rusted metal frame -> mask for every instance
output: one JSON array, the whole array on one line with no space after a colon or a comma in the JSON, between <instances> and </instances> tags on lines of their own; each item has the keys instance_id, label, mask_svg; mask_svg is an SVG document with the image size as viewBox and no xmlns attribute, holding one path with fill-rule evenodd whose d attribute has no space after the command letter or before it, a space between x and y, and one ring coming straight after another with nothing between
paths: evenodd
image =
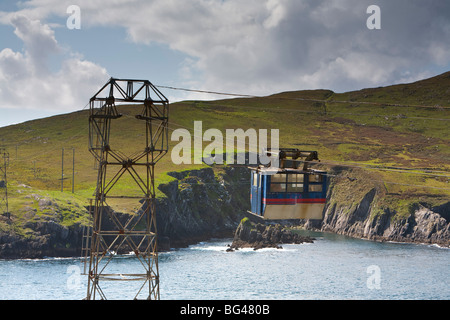
<instances>
[{"instance_id":1,"label":"rusted metal frame","mask_svg":"<svg viewBox=\"0 0 450 320\"><path fill-rule=\"evenodd\" d=\"M148 273L147 273L145 282L142 285L139 289L134 299L137 300L140 293L147 283L148 281L150 287L150 282L152 281L150 281Z\"/></svg>"},{"instance_id":2,"label":"rusted metal frame","mask_svg":"<svg viewBox=\"0 0 450 320\"><path fill-rule=\"evenodd\" d=\"M112 251L112 247L119 238L117 235L105 251L107 252L111 252L99 273L97 270L97 273L99 276L103 274L103 272L112 260L114 258L114 254L111 253ZM117 248L117 251L122 246L128 236L125 236L120 243ZM106 255L107 254L102 254L99 260L98 259L98 264L100 264L103 259ZM106 245L106 242L103 238L103 240L105 243Z\"/></svg>"},{"instance_id":3,"label":"rusted metal frame","mask_svg":"<svg viewBox=\"0 0 450 320\"><path fill-rule=\"evenodd\" d=\"M147 278L146 282L142 285L135 297L135 299L136 299L144 287L147 282L148 282L149 287L149 291L148 300L152 297L157 300L160 299L159 282L159 272L157 255L157 251L152 254L155 255L156 253L156 259L152 256L147 257L148 261L147 263L150 267L148 271L147 272ZM154 271L156 268L156 272Z\"/></svg>"},{"instance_id":4,"label":"rusted metal frame","mask_svg":"<svg viewBox=\"0 0 450 320\"><path fill-rule=\"evenodd\" d=\"M138 231L134 230L134 227L126 231L127 228L130 223L135 217L130 217L124 226L112 210L107 210L109 216L119 230L115 231L110 231L111 233L104 231L101 232L102 235L108 235L112 236L117 235L113 242L109 245L108 250L114 245L118 238L123 235L125 236L122 242L118 245L117 249L118 251L125 241L129 244L131 249L137 248L137 246L133 239L129 237L133 235L142 236L146 235Z\"/></svg>"},{"instance_id":5,"label":"rusted metal frame","mask_svg":"<svg viewBox=\"0 0 450 320\"><path fill-rule=\"evenodd\" d=\"M92 280L92 286L91 291L88 296L87 299L94 299L95 301L97 293L99 294L101 299L106 301L106 297L103 291L100 286L99 282L99 278L98 276L94 276Z\"/></svg>"},{"instance_id":6,"label":"rusted metal frame","mask_svg":"<svg viewBox=\"0 0 450 320\"><path fill-rule=\"evenodd\" d=\"M99 233L98 236L99 246L99 250L101 246L101 252L100 250L95 253L97 265L97 269L100 265L100 264L105 256L109 253L110 256L113 256L112 251L110 246L112 245L108 244L101 233ZM97 273L99 273L98 270Z\"/></svg>"},{"instance_id":7,"label":"rusted metal frame","mask_svg":"<svg viewBox=\"0 0 450 320\"><path fill-rule=\"evenodd\" d=\"M168 126L168 120L166 119L162 121L161 120L157 127L154 134L151 135L152 139L152 145L155 149L156 150L162 150L167 151L168 147L168 142L167 137L169 136L163 136ZM159 139L161 144L161 149L156 149L154 145L158 142Z\"/></svg>"},{"instance_id":8,"label":"rusted metal frame","mask_svg":"<svg viewBox=\"0 0 450 320\"><path fill-rule=\"evenodd\" d=\"M146 180L148 189L147 192L147 197L145 203L146 206L144 212L147 218L147 228L151 229L153 228L156 234L157 227L156 223L155 200L154 170L154 162L150 163L150 153L146 152L146 157L147 167L146 174ZM147 262L149 266L149 294L148 299L152 298L156 299L160 299L159 282L159 270L158 263L157 240L157 234L149 242L146 251L151 251L151 255L147 256ZM146 120L146 129L147 133L151 132L152 123ZM149 134L146 134L146 146L149 147ZM153 159L153 151L151 154Z\"/></svg>"},{"instance_id":9,"label":"rusted metal frame","mask_svg":"<svg viewBox=\"0 0 450 320\"><path fill-rule=\"evenodd\" d=\"M144 286L146 281L147 281L146 274L125 274L121 273L119 274L103 274L99 277L104 281L145 281ZM116 278L119 277L120 275L120 278ZM133 277L135 278L130 278Z\"/></svg>"},{"instance_id":10,"label":"rusted metal frame","mask_svg":"<svg viewBox=\"0 0 450 320\"><path fill-rule=\"evenodd\" d=\"M143 244L147 241L144 251L147 265L149 269L147 272L147 279L141 287L136 297L137 297L145 285L148 280L149 284L149 298L159 298L159 281L158 254L156 249L157 243L155 210L154 201L155 197L154 174L154 168L155 160L159 160L167 151L168 145L167 118L163 119L159 116L168 114L167 99L164 99L163 105L149 107L146 112L152 114L152 108L156 116L146 119L147 143L147 147L143 153L136 152L131 159L122 156L118 154L112 157L123 161L121 163L133 178L141 190L147 195L146 204L146 208L137 220L130 218L125 225L132 225L132 221L137 221L133 224L133 229L139 224L143 216L147 216L147 221L146 228L147 234L142 236L135 232L125 236L122 240L122 244L126 239L130 239L134 246L130 244L131 248L136 247L136 250L139 254ZM96 123L97 133L104 133L105 135L98 139L95 148L102 142L102 148L94 150L97 158L100 158L100 165L105 167L104 169L99 167L99 177L98 182L103 181L97 187L97 199L103 202L107 194L118 179L114 178L106 184L106 165L111 164L106 161L108 152L104 155L98 154L109 150L109 146L110 120L116 116L98 115L102 112L111 114L115 110L114 101L125 101L142 102L147 105L151 105L150 90L150 85L160 99L162 95L158 89L154 88L149 81L144 81L137 91L133 93L133 80L127 81L127 90L126 94L116 79L111 79L110 83L110 97L112 97L114 92L114 86L125 99L100 99L107 102L102 108L106 110L99 110ZM139 173L132 166L135 165L145 165L147 168L147 183L144 183ZM134 99L145 86L146 93L145 100L140 100ZM158 128L153 135L152 128L152 124L157 121L161 121ZM139 164L132 159L141 159L147 157L147 164ZM140 240L136 246L132 238L133 234ZM155 147L157 143L161 143L161 150L157 150ZM142 254L137 256L146 269L146 266L141 259ZM96 96L107 87L108 83L100 90ZM149 233L150 229L154 229L155 233ZM160 153L155 157L154 152ZM147 197L151 195L152 201ZM113 244L118 240L114 239ZM148 144L150 138L151 145ZM163 110L157 110L158 107ZM93 140L91 137L91 145ZM163 130L166 130L165 135Z\"/></svg>"},{"instance_id":11,"label":"rusted metal frame","mask_svg":"<svg viewBox=\"0 0 450 320\"><path fill-rule=\"evenodd\" d=\"M109 193L110 190L114 187L118 180L122 177L125 172L125 169L127 168L121 168L109 181L103 188L103 192L105 196Z\"/></svg>"},{"instance_id":12,"label":"rusted metal frame","mask_svg":"<svg viewBox=\"0 0 450 320\"><path fill-rule=\"evenodd\" d=\"M101 290L98 285L98 279L96 276L98 273L98 258L97 253L99 252L100 242L100 236L98 233L99 228L101 225L101 215L97 213L99 209L98 202L98 198L95 199L96 203L93 219L93 232L91 242L91 246L89 264L88 284L87 289L87 299L96 298L97 287L99 288L102 296Z\"/></svg>"},{"instance_id":13,"label":"rusted metal frame","mask_svg":"<svg viewBox=\"0 0 450 320\"><path fill-rule=\"evenodd\" d=\"M126 163L127 158L125 155L120 153L121 152L110 150L108 150L108 152L111 156L113 158L117 161L116 163L112 162L105 163L108 165L113 164L118 164L122 165L125 161Z\"/></svg>"},{"instance_id":14,"label":"rusted metal frame","mask_svg":"<svg viewBox=\"0 0 450 320\"><path fill-rule=\"evenodd\" d=\"M159 140L161 144L160 148L154 148L154 151L158 151L161 153L167 153L167 145L164 145L167 143L167 139L165 143L164 140L165 137L163 136L166 130L167 126L167 122L161 122L157 128L153 137L152 140L158 142ZM156 161L151 161L154 162L158 162Z\"/></svg>"},{"instance_id":15,"label":"rusted metal frame","mask_svg":"<svg viewBox=\"0 0 450 320\"><path fill-rule=\"evenodd\" d=\"M131 230L135 230L137 233L136 228L140 221L143 214L141 213L131 217L130 218L125 225L125 228L127 228L130 223L135 219L137 215L139 217L134 224L130 229ZM146 230L148 234L148 232L150 230ZM142 199L142 197L139 198Z\"/></svg>"},{"instance_id":16,"label":"rusted metal frame","mask_svg":"<svg viewBox=\"0 0 450 320\"><path fill-rule=\"evenodd\" d=\"M91 101L96 100L98 95L107 87L110 85L110 82L108 82L94 95L91 99Z\"/></svg>"},{"instance_id":17,"label":"rusted metal frame","mask_svg":"<svg viewBox=\"0 0 450 320\"><path fill-rule=\"evenodd\" d=\"M158 97L160 101L159 102L167 104L169 103L168 99L163 95L157 87L150 83L149 82L149 86Z\"/></svg>"},{"instance_id":18,"label":"rusted metal frame","mask_svg":"<svg viewBox=\"0 0 450 320\"><path fill-rule=\"evenodd\" d=\"M139 251L139 247L137 246L135 242L132 238L132 236L142 237L144 238L148 235L143 235L139 233L136 233L136 230L130 230L130 232L135 232L132 234L125 235L123 241L118 248L123 245L123 242L127 242L133 252ZM116 236L118 237L122 236L120 234Z\"/></svg>"},{"instance_id":19,"label":"rusted metal frame","mask_svg":"<svg viewBox=\"0 0 450 320\"><path fill-rule=\"evenodd\" d=\"M93 281L91 292L87 294L89 299L94 291L94 298L95 300L95 295L98 290L102 298L106 298L99 285L99 267L105 253L109 251L109 247L105 240L101 234L101 221L105 208L105 197L104 188L106 180L106 167L108 152L104 152L108 145L109 139L110 125L111 117L99 117L98 112L110 113L111 106L104 105L98 111L96 117L90 116L90 123L94 125L94 130L96 127L97 139L96 148L101 144L100 154L96 154L100 164L97 182L97 186L95 202L96 206L94 213L96 221L93 232L95 244L93 251L91 248L91 259L90 273L93 272L89 276L90 280ZM101 244L102 246L103 252L101 256L99 256ZM107 262L100 273L101 273L108 264ZM90 137L91 141L91 149L92 147L92 137ZM96 120L100 118L100 122ZM92 268L92 262L94 265Z\"/></svg>"},{"instance_id":20,"label":"rusted metal frame","mask_svg":"<svg viewBox=\"0 0 450 320\"><path fill-rule=\"evenodd\" d=\"M142 151L139 150L128 156L128 159L132 161L135 164L137 164L138 160L136 159L140 159L147 151L147 148L143 148L145 149Z\"/></svg>"},{"instance_id":21,"label":"rusted metal frame","mask_svg":"<svg viewBox=\"0 0 450 320\"><path fill-rule=\"evenodd\" d=\"M98 268L103 259L106 255L107 252L111 253L114 246L119 238L123 236L122 240L117 246L116 250L118 251L126 240L132 249L137 247L134 241L129 237L137 234L130 229L130 235L120 231L124 229L120 222L110 210L106 210L112 220L120 230L110 233L106 231L98 231L99 242L104 244L102 254L98 255L99 251L97 251L97 257L96 261L97 265L97 269L96 274L100 276L109 264L114 257L113 253L110 255L102 268L99 273ZM113 236L116 235L113 241L108 244L104 237L105 236ZM106 206L101 207L105 208Z\"/></svg>"},{"instance_id":22,"label":"rusted metal frame","mask_svg":"<svg viewBox=\"0 0 450 320\"><path fill-rule=\"evenodd\" d=\"M147 220L146 229L146 236L142 237L140 242L136 247L138 252L140 252L140 249L146 239L148 243L146 247L142 252L145 252L145 255L150 259L155 256L155 251L156 247L151 246L156 241L157 235L155 227L155 232L152 232L151 223L153 219ZM144 216L149 217L151 214L148 204L139 216L133 227L134 229L138 225ZM141 259L141 254L135 253L141 263L145 266ZM148 197L145 202L148 203ZM149 264L149 262L146 263Z\"/></svg>"},{"instance_id":23,"label":"rusted metal frame","mask_svg":"<svg viewBox=\"0 0 450 320\"><path fill-rule=\"evenodd\" d=\"M147 93L149 93L147 89L148 86L148 84L144 82L140 88L135 92L134 93L132 97L131 95L131 98L133 101L140 92L144 87L146 90L146 95L145 99L147 99ZM132 84L134 83L132 82L127 82Z\"/></svg>"},{"instance_id":24,"label":"rusted metal frame","mask_svg":"<svg viewBox=\"0 0 450 320\"><path fill-rule=\"evenodd\" d=\"M151 247L153 243L156 239L156 234L152 232L151 231L151 235L146 236L145 239L143 236L142 240L139 243L138 248L140 248L143 244L144 246L144 240L148 240L148 242L143 250L140 251L147 253L145 255L146 258L149 254L148 254L149 252L152 257L153 252L151 251Z\"/></svg>"},{"instance_id":25,"label":"rusted metal frame","mask_svg":"<svg viewBox=\"0 0 450 320\"><path fill-rule=\"evenodd\" d=\"M167 126L167 122L165 121L161 121L154 132L155 133L151 136L152 140L152 145L157 145L158 141L160 141L161 145L161 148L155 148L155 146L154 146L154 150L157 151L165 151L167 150L167 146L165 145L167 142L168 141L164 141L163 136L165 130Z\"/></svg>"},{"instance_id":26,"label":"rusted metal frame","mask_svg":"<svg viewBox=\"0 0 450 320\"><path fill-rule=\"evenodd\" d=\"M148 115L149 117L157 119L162 118L166 119L168 118L168 114L167 110L168 104L164 103L166 102L159 103L161 102L152 102L150 108L150 114ZM153 116L152 113L153 112L156 116Z\"/></svg>"},{"instance_id":27,"label":"rusted metal frame","mask_svg":"<svg viewBox=\"0 0 450 320\"><path fill-rule=\"evenodd\" d=\"M135 98L139 93L142 89L146 87L146 83L144 82L140 88L134 93L133 92L133 84L136 82L134 81L118 80L120 81L115 81L113 84L118 90L124 99L135 102ZM120 82L126 82L127 84L127 91L123 90L123 88L117 83Z\"/></svg>"},{"instance_id":28,"label":"rusted metal frame","mask_svg":"<svg viewBox=\"0 0 450 320\"><path fill-rule=\"evenodd\" d=\"M146 210L143 211L138 215L136 221L135 221L133 226L129 229L131 229L135 230L137 226L141 221L144 216L145 216L146 212ZM147 228L145 232L145 234L151 235L152 232L155 235L156 235L156 232L153 232L149 229L151 228ZM134 219L130 219L129 222L130 222ZM147 227L148 227L147 223L146 226ZM136 216L132 217L135 218Z\"/></svg>"},{"instance_id":29,"label":"rusted metal frame","mask_svg":"<svg viewBox=\"0 0 450 320\"><path fill-rule=\"evenodd\" d=\"M104 156L105 154L105 157L100 159L99 164L100 166L98 171L97 186L95 193L95 202L96 206L103 203L105 199L105 195L104 190L106 182L106 172L107 154L103 153Z\"/></svg>"},{"instance_id":30,"label":"rusted metal frame","mask_svg":"<svg viewBox=\"0 0 450 320\"><path fill-rule=\"evenodd\" d=\"M96 153L99 152L103 152L109 148L109 141L110 125L111 119L107 118L103 118L102 117L100 121L96 121L95 118L90 117L89 122L90 120L90 148L92 154L92 150L96 150L98 151L94 154L98 160L102 156ZM96 133L97 140L95 146L93 144L93 133ZM95 132L91 131L92 126Z\"/></svg>"},{"instance_id":31,"label":"rusted metal frame","mask_svg":"<svg viewBox=\"0 0 450 320\"><path fill-rule=\"evenodd\" d=\"M105 98L102 100L106 102L101 107L97 109L97 112L92 112L90 116L90 118L95 119L117 119L123 116L121 115L123 114L118 113L117 108L114 103L110 104L108 104L112 102L110 100L112 99L116 100L113 98ZM107 111L109 112L104 112Z\"/></svg>"},{"instance_id":32,"label":"rusted metal frame","mask_svg":"<svg viewBox=\"0 0 450 320\"><path fill-rule=\"evenodd\" d=\"M118 111L115 103L117 100L115 97L110 95L110 96L103 98L97 98L95 99L91 98L90 103L90 118L97 119L119 119L122 115ZM96 108L96 102L99 105Z\"/></svg>"},{"instance_id":33,"label":"rusted metal frame","mask_svg":"<svg viewBox=\"0 0 450 320\"><path fill-rule=\"evenodd\" d=\"M107 213L111 220L112 221L113 221L115 225L118 229L118 231L124 231L125 229L121 222L120 221L117 217L113 210L107 210ZM106 231L102 231L104 232ZM103 234L105 233L101 233Z\"/></svg>"},{"instance_id":34,"label":"rusted metal frame","mask_svg":"<svg viewBox=\"0 0 450 320\"><path fill-rule=\"evenodd\" d=\"M107 160L108 153L102 153L102 156L100 160L100 166L98 176L98 180L95 201L94 220L95 218L93 233L93 237L95 234L95 243L94 250L91 250L91 261L94 260L94 264L93 275L89 275L93 278L95 274L97 278L93 280L98 284L99 266L105 254L108 250L109 245L106 242L101 234L101 223L104 212L106 209L106 205L104 191L104 187L106 179L106 165L104 164ZM100 247L102 247L102 253L99 257Z\"/></svg>"},{"instance_id":35,"label":"rusted metal frame","mask_svg":"<svg viewBox=\"0 0 450 320\"><path fill-rule=\"evenodd\" d=\"M101 205L96 207L97 211L94 218L96 219L96 221L94 225L95 227L93 230L93 237L95 234L95 246L95 250L91 250L91 257L95 257L96 269L96 273L97 275L99 263L101 262L102 258L108 250L108 245L101 234L101 226L103 214L104 209L105 211L105 207L102 202ZM99 254L101 252L101 256L99 259ZM100 248L102 249L100 252Z\"/></svg>"},{"instance_id":36,"label":"rusted metal frame","mask_svg":"<svg viewBox=\"0 0 450 320\"><path fill-rule=\"evenodd\" d=\"M98 276L95 280L95 286L96 290L94 292L94 296L95 298L95 294L98 292L102 300L107 300L106 296L103 291L101 287L100 288L99 278Z\"/></svg>"},{"instance_id":37,"label":"rusted metal frame","mask_svg":"<svg viewBox=\"0 0 450 320\"><path fill-rule=\"evenodd\" d=\"M146 271L147 275L151 268L151 264L146 260L152 257L153 257L153 253L146 250L142 250L143 251L137 250L135 251L135 255L142 265ZM153 236L149 241L150 244L156 236ZM143 240L139 243L142 244ZM144 254L140 253L142 252L146 253Z\"/></svg>"},{"instance_id":38,"label":"rusted metal frame","mask_svg":"<svg viewBox=\"0 0 450 320\"><path fill-rule=\"evenodd\" d=\"M124 99L128 100L132 100L130 99L128 99L127 92L126 92L120 87L121 86L117 84L117 81L113 81L111 84L111 86L113 86L117 89Z\"/></svg>"},{"instance_id":39,"label":"rusted metal frame","mask_svg":"<svg viewBox=\"0 0 450 320\"><path fill-rule=\"evenodd\" d=\"M113 79L115 84L117 84L117 82L127 82L127 86L129 82L134 83L143 83L142 88L141 86L140 91L144 86L146 90L146 99L150 98L150 89L156 94L161 102L165 102L168 103L167 99L150 81L146 80L139 81L128 79ZM132 97L134 102L138 101L143 102L140 100L136 100L135 98L139 92L136 92Z\"/></svg>"},{"instance_id":40,"label":"rusted metal frame","mask_svg":"<svg viewBox=\"0 0 450 320\"><path fill-rule=\"evenodd\" d=\"M141 243L136 248L134 251L136 256L144 268L146 272L145 274L134 274L137 276L143 277L139 280L145 280L147 275L148 275L151 268L149 263L144 263L141 258L140 254L136 253L136 251L140 252L139 248L142 242L141 240ZM97 271L98 276L104 280L109 280L104 278L105 274L103 272L115 256L111 255L110 255L104 265L100 272ZM120 248L128 237L128 240L131 235L126 235L122 241L118 246L118 248ZM113 244L116 242L120 235L117 235L113 242L111 244L108 250L112 248ZM105 255L103 254L99 260L98 261L98 265L102 261ZM118 274L108 274L108 276L118 276ZM122 280L120 279L108 279L111 280ZM126 280L132 280L130 279L123 279ZM144 240L147 237L143 237ZM120 274L123 275L125 274Z\"/></svg>"},{"instance_id":41,"label":"rusted metal frame","mask_svg":"<svg viewBox=\"0 0 450 320\"><path fill-rule=\"evenodd\" d=\"M111 181L108 185L108 189L106 190L109 192L121 176L126 172L128 172L133 179L136 183L136 184L141 190L144 194L144 195L148 195L147 194L145 186L145 182L141 179L139 174L134 170L133 166L127 166L120 163L111 163L109 164L116 165L122 165L122 167L119 171L114 178L121 172L120 176L115 179L114 183L110 186L109 186L112 182L112 179ZM144 164L136 164L136 163L133 165L146 165Z\"/></svg>"},{"instance_id":42,"label":"rusted metal frame","mask_svg":"<svg viewBox=\"0 0 450 320\"><path fill-rule=\"evenodd\" d=\"M97 270L96 272L97 276L101 276L103 272L109 264L115 255L110 251L112 244L106 248L102 254L97 256ZM104 262L102 267L101 268L99 272L99 269L100 265L105 257L107 257L108 257L106 261ZM105 245L107 245L105 240L104 240L102 236L103 243L104 241ZM107 255L107 253L111 253L108 256ZM113 243L115 242L114 240Z\"/></svg>"},{"instance_id":43,"label":"rusted metal frame","mask_svg":"<svg viewBox=\"0 0 450 320\"><path fill-rule=\"evenodd\" d=\"M130 174L135 181L136 183L142 191L147 197L148 193L148 188L144 187L146 186L145 182L141 179L140 175L135 171L133 167L127 167L126 169Z\"/></svg>"},{"instance_id":44,"label":"rusted metal frame","mask_svg":"<svg viewBox=\"0 0 450 320\"><path fill-rule=\"evenodd\" d=\"M102 135L103 135L102 129L100 128L99 123L92 118L89 119L90 124L89 127L90 147L90 151L95 150L101 152L103 147L103 141L106 141L105 140ZM99 154L95 153L95 158L96 156L97 160L101 157L100 156ZM94 139L94 133L96 138L95 147L93 141Z\"/></svg>"},{"instance_id":45,"label":"rusted metal frame","mask_svg":"<svg viewBox=\"0 0 450 320\"><path fill-rule=\"evenodd\" d=\"M148 257L148 262L150 266L150 274L153 278L149 282L149 299L152 295L156 299L160 299L159 282L159 270L158 257L157 244L158 240L156 235L153 240L148 246L151 247L152 255ZM156 233L157 227L156 221L155 202L156 195L155 195L154 172L154 165L150 165L147 170L147 179L150 191L151 199L147 199L147 208L150 208L147 212L148 225L151 229L152 225ZM147 162L149 160L147 154ZM152 272L155 274L151 275L151 273Z\"/></svg>"},{"instance_id":46,"label":"rusted metal frame","mask_svg":"<svg viewBox=\"0 0 450 320\"><path fill-rule=\"evenodd\" d=\"M146 80L138 81L130 79L122 79L110 78L110 79L93 97L93 99L101 100L97 96L102 92L109 86L112 86L117 85L123 90L118 83L119 82L127 82L127 85L129 82L134 83L143 83L142 87L145 87L147 91L146 93L146 97L150 97L150 89L155 93L160 101L161 102L169 103L168 99L163 95L157 87L153 85L150 81ZM134 98L138 95L137 94L136 92L133 96L133 102L143 102L143 100L139 100ZM125 93L125 97L127 96Z\"/></svg>"},{"instance_id":47,"label":"rusted metal frame","mask_svg":"<svg viewBox=\"0 0 450 320\"><path fill-rule=\"evenodd\" d=\"M149 152L147 147L144 151L137 152L130 156L131 161L133 162L135 166L146 166L147 164L146 162L140 163L139 161L144 157L145 157L148 152Z\"/></svg>"},{"instance_id":48,"label":"rusted metal frame","mask_svg":"<svg viewBox=\"0 0 450 320\"><path fill-rule=\"evenodd\" d=\"M156 256L157 255L157 251L154 250L154 245L157 239L156 235L155 235L148 239L149 240L147 246L146 244L145 250L142 250L142 252L146 252L147 253L146 258L152 258ZM144 238L140 243L140 247L143 243ZM151 254L148 254L149 253Z\"/></svg>"},{"instance_id":49,"label":"rusted metal frame","mask_svg":"<svg viewBox=\"0 0 450 320\"><path fill-rule=\"evenodd\" d=\"M141 160L144 157L149 154L151 155L151 162L149 159L149 164L152 165L156 164L167 152L166 148L156 149L150 150L150 148L147 148L146 152L138 156L140 157L133 160L137 161ZM158 152L158 155L157 156L153 155L157 152Z\"/></svg>"},{"instance_id":50,"label":"rusted metal frame","mask_svg":"<svg viewBox=\"0 0 450 320\"><path fill-rule=\"evenodd\" d=\"M155 103L151 100L144 102L143 110L142 110L141 114L134 116L138 119L151 121L154 120L165 120L168 118L166 114L166 106L163 102L163 104ZM153 112L155 115L152 114L152 110ZM158 110L161 109L163 110Z\"/></svg>"},{"instance_id":51,"label":"rusted metal frame","mask_svg":"<svg viewBox=\"0 0 450 320\"><path fill-rule=\"evenodd\" d=\"M101 256L99 260L98 258L98 263L100 263L106 255L107 252L112 252L113 246L117 243L115 242L123 236L122 240L121 241L117 246L117 251L121 248L125 241L129 244L133 252L139 251L139 248L130 237L134 235L138 236L138 234L134 233L129 234L119 233L114 235L117 235L116 236L112 242L108 245L103 237L104 236L110 236L115 234L104 233L103 234L102 232L101 237L106 247ZM103 271L114 257L114 256L115 255L111 254L99 274L102 274ZM147 235L142 236L145 238Z\"/></svg>"},{"instance_id":52,"label":"rusted metal frame","mask_svg":"<svg viewBox=\"0 0 450 320\"><path fill-rule=\"evenodd\" d=\"M145 182L140 178L139 174L135 171L133 167L129 167L123 166L114 176L114 177L110 179L108 183L104 188L104 193L105 195L110 192L117 182L123 175L126 172L128 172L134 180L139 188L143 191L144 194L147 194L145 188L141 185L145 186ZM109 163L107 164L116 165L123 165L120 163Z\"/></svg>"},{"instance_id":53,"label":"rusted metal frame","mask_svg":"<svg viewBox=\"0 0 450 320\"><path fill-rule=\"evenodd\" d=\"M137 162L139 161L147 155L150 151L145 150L144 152L141 152L133 157L132 160L135 166L146 166L149 164L145 163L141 163Z\"/></svg>"},{"instance_id":54,"label":"rusted metal frame","mask_svg":"<svg viewBox=\"0 0 450 320\"><path fill-rule=\"evenodd\" d=\"M154 236L155 234L154 232L150 232L137 230L133 230L132 228L128 229L124 228L119 230L101 231L99 234L103 236L137 236L141 237L148 236Z\"/></svg>"},{"instance_id":55,"label":"rusted metal frame","mask_svg":"<svg viewBox=\"0 0 450 320\"><path fill-rule=\"evenodd\" d=\"M114 213L110 210L106 210L109 216L119 230L115 231L100 231L100 235L103 236L107 235L112 236L116 235L116 238L108 245L103 237L102 238L106 248L104 251L111 251L113 246L116 242L119 237L123 235L125 236L122 242L116 247L118 251L125 241L129 244L131 249L136 252L139 251L143 241L147 237L153 237L157 234L151 233L147 230L144 232L137 231L135 228L142 218L142 214L136 223L126 232L126 229L130 223L134 220L135 216L130 218L125 225L122 225ZM131 237L134 235L142 238L140 243L137 245Z\"/></svg>"}]
</instances>

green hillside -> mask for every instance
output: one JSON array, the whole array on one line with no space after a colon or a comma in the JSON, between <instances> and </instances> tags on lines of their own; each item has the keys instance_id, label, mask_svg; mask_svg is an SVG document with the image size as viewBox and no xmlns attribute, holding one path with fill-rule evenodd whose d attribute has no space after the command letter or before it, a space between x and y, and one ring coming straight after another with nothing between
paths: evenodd
<instances>
[{"instance_id":1,"label":"green hillside","mask_svg":"<svg viewBox=\"0 0 450 320\"><path fill-rule=\"evenodd\" d=\"M203 131L214 127L225 133L225 129L280 129L280 147L293 147L308 150L317 150L322 161L321 167L329 169L338 167L350 169L361 168L369 173L373 180L360 178L360 184L383 183L386 189L387 201L390 205L407 207L410 203L420 201L436 204L447 202L450 197L450 139L449 135L450 103L450 72L436 77L413 83L337 94L327 90L297 91L280 93L265 97L227 99L214 101L187 101L170 104L169 136L176 128L189 128L193 135L193 121L203 121ZM16 125L0 128L0 143L11 154L8 170L9 208L14 221L21 222L30 219L29 215L53 215L51 208L38 204L41 199L57 202L68 224L83 217L83 206L88 204L96 185L97 171L94 167L94 159L88 149L88 109L77 112L31 121ZM126 153L132 153L143 133L133 116L139 112L139 106L120 106L119 111L126 116L113 121L111 147ZM158 184L173 179L166 172L199 168L205 165L174 165L169 152L156 166ZM131 193L132 180L122 179L118 188L125 193ZM62 147L64 150L64 192L61 192ZM73 148L75 152L75 169L74 194L72 188ZM136 204L131 204L126 210L132 210ZM170 142L171 148L179 142Z\"/></svg>"}]
</instances>

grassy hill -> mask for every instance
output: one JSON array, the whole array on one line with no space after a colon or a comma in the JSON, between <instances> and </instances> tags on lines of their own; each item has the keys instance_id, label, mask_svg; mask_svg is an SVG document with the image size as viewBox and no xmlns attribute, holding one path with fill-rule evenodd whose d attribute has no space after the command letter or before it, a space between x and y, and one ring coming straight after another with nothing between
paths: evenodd
<instances>
[{"instance_id":1,"label":"grassy hill","mask_svg":"<svg viewBox=\"0 0 450 320\"><path fill-rule=\"evenodd\" d=\"M359 184L383 183L386 190L386 202L394 206L407 208L409 203L420 201L435 204L447 202L450 198L450 131L449 127L450 111L450 72L439 76L409 84L397 85L338 94L328 90L316 90L285 92L265 97L227 99L214 101L187 101L171 104L170 111L169 140L171 132L178 128L189 128L193 136L193 121L203 121L203 131L214 127L225 133L225 129L280 129L280 147L294 147L307 150L318 150L322 168L332 169L338 167L350 170L359 168L370 173L366 178L359 176ZM17 226L35 215L43 216L56 214L50 206L45 206L45 201L56 202L60 209L58 214L69 224L84 218L83 207L88 204L96 185L97 171L94 167L94 159L88 149L88 109L77 112L31 121L16 125L0 128L0 144L6 148L10 155L8 172L9 194L9 209ZM111 146L126 153L131 153L142 136L142 128L137 125L133 115L138 113L139 106L120 106L118 110L126 116L113 121ZM200 168L205 165L176 165L171 161L170 152L156 166L157 184L173 179L166 172ZM131 192L132 180L122 179L117 188L126 193ZM64 191L61 192L62 147L64 150ZM73 148L75 152L75 169L74 194L72 190ZM133 209L137 204L130 204L124 211ZM5 222L0 222L0 228L6 228ZM171 148L179 142L169 142Z\"/></svg>"}]
</instances>

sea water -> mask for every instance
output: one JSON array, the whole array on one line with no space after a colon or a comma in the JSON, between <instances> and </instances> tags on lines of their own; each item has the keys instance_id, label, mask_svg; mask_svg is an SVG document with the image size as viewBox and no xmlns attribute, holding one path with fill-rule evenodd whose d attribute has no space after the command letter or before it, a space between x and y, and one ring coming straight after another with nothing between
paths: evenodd
<instances>
[{"instance_id":1,"label":"sea water","mask_svg":"<svg viewBox=\"0 0 450 320\"><path fill-rule=\"evenodd\" d=\"M243 249L232 252L226 251L232 239L218 239L199 243L189 247L159 254L160 294L162 300L203 300L234 299L255 300L277 299L290 300L315 299L319 300L340 299L354 299L373 300L384 299L403 300L407 299L446 300L450 298L450 250L431 245L417 244L383 243L362 240L326 233L314 233L315 240L312 244L284 245L282 249ZM87 276L83 274L83 263L81 259L50 258L38 260L0 260L0 299L7 300L35 299L40 300L80 300L86 297ZM124 282L113 282L107 284L104 290L107 299L130 299L136 293L135 289ZM143 271L141 263L131 255L113 258L112 267L119 272L130 273Z\"/></svg>"}]
</instances>

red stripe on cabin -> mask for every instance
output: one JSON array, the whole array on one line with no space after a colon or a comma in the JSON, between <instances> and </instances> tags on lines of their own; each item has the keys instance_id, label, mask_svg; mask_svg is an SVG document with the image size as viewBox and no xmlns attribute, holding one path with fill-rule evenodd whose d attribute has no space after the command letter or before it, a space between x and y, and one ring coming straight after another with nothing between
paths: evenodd
<instances>
[{"instance_id":1,"label":"red stripe on cabin","mask_svg":"<svg viewBox=\"0 0 450 320\"><path fill-rule=\"evenodd\" d=\"M296 203L296 199L265 199L264 197L263 201L267 204L294 204Z\"/></svg>"}]
</instances>

